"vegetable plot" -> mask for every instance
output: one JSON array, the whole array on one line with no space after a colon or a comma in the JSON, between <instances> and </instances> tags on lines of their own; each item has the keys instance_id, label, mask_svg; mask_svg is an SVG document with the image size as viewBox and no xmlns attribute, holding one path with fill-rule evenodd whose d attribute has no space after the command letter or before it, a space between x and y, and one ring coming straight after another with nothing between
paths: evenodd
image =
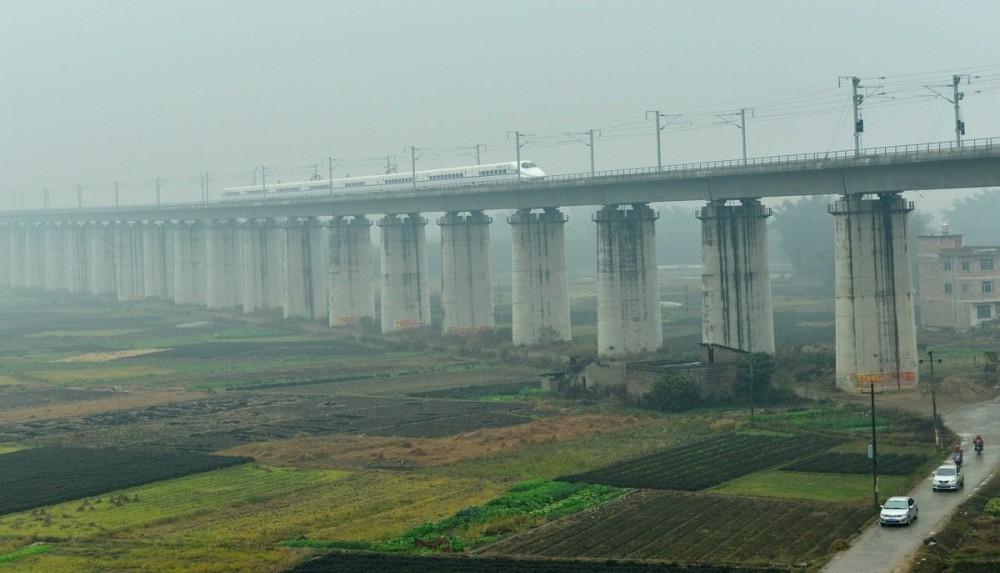
<instances>
[{"instance_id":1,"label":"vegetable plot","mask_svg":"<svg viewBox=\"0 0 1000 573\"><path fill-rule=\"evenodd\" d=\"M588 472L557 478L563 481L595 483L619 487L692 491L702 490L748 474L776 467L818 451L822 451L843 443L841 438L822 436L782 436L747 434L736 434L705 440L617 463Z\"/></svg>"}]
</instances>

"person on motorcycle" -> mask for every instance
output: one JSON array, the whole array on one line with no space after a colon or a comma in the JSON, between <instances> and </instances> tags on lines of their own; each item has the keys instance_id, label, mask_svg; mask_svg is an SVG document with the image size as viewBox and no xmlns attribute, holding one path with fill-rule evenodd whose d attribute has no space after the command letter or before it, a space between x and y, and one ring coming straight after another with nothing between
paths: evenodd
<instances>
[{"instance_id":1,"label":"person on motorcycle","mask_svg":"<svg viewBox=\"0 0 1000 573\"><path fill-rule=\"evenodd\" d=\"M981 435L977 434L973 440L974 447L977 453L981 453L983 449L984 445L984 441Z\"/></svg>"},{"instance_id":2,"label":"person on motorcycle","mask_svg":"<svg viewBox=\"0 0 1000 573\"><path fill-rule=\"evenodd\" d=\"M959 443L955 448L952 454L952 458L955 465L960 467L962 463L964 452Z\"/></svg>"}]
</instances>

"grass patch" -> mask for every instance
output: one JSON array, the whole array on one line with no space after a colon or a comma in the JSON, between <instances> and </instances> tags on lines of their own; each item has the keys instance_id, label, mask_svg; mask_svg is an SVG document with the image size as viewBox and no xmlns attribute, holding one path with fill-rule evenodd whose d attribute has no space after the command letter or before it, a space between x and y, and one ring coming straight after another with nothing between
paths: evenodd
<instances>
[{"instance_id":1,"label":"grass patch","mask_svg":"<svg viewBox=\"0 0 1000 573\"><path fill-rule=\"evenodd\" d=\"M16 385L20 383L19 379L6 375L0 374L0 386L9 385Z\"/></svg>"},{"instance_id":2,"label":"grass patch","mask_svg":"<svg viewBox=\"0 0 1000 573\"><path fill-rule=\"evenodd\" d=\"M37 555L49 552L51 550L51 546L44 544L32 544L32 545L23 549L0 555L0 563L10 563L28 556Z\"/></svg>"},{"instance_id":3,"label":"grass patch","mask_svg":"<svg viewBox=\"0 0 1000 573\"><path fill-rule=\"evenodd\" d=\"M104 338L130 336L146 331L146 329L123 329L101 329L79 330L57 331L43 331L25 335L24 338L63 338L68 337L91 338Z\"/></svg>"},{"instance_id":4,"label":"grass patch","mask_svg":"<svg viewBox=\"0 0 1000 573\"><path fill-rule=\"evenodd\" d=\"M770 471L751 474L722 484L707 491L724 494L806 499L825 501L859 501L872 498L872 476L776 471ZM879 480L880 500L908 489L910 481L908 477L892 476L880 476Z\"/></svg>"},{"instance_id":5,"label":"grass patch","mask_svg":"<svg viewBox=\"0 0 1000 573\"><path fill-rule=\"evenodd\" d=\"M172 375L173 371L166 368L151 366L132 366L108 368L96 368L92 369L82 368L78 365L72 369L58 370L42 370L26 373L31 377L54 384L69 384L85 382L97 382L135 378L143 378Z\"/></svg>"},{"instance_id":6,"label":"grass patch","mask_svg":"<svg viewBox=\"0 0 1000 573\"><path fill-rule=\"evenodd\" d=\"M415 539L427 540L445 538L453 551L463 551L528 529L619 497L630 490L590 484L557 482L544 479L536 479L523 482L512 487L504 494L482 505L465 508L446 519L422 525L386 542L371 545L371 550L387 552L415 551Z\"/></svg>"}]
</instances>

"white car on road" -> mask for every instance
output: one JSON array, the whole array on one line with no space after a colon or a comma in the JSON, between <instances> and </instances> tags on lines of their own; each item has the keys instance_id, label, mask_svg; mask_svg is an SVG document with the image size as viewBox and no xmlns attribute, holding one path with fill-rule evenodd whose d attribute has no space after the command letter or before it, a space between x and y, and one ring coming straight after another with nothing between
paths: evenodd
<instances>
[{"instance_id":1,"label":"white car on road","mask_svg":"<svg viewBox=\"0 0 1000 573\"><path fill-rule=\"evenodd\" d=\"M942 465L937 468L932 478L932 488L934 491L943 490L953 490L957 491L964 487L964 475L961 471L960 466L952 465Z\"/></svg>"},{"instance_id":2,"label":"white car on road","mask_svg":"<svg viewBox=\"0 0 1000 573\"><path fill-rule=\"evenodd\" d=\"M895 496L887 499L881 507L879 519L881 525L887 525L891 524L902 525L909 525L918 518L918 509L916 500L911 497L901 496Z\"/></svg>"}]
</instances>

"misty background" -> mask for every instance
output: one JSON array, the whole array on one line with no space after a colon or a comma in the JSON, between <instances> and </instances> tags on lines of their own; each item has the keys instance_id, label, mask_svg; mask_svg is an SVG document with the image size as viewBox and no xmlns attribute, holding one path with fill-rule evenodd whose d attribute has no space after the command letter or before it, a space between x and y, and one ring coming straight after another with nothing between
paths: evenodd
<instances>
[{"instance_id":1,"label":"misty background","mask_svg":"<svg viewBox=\"0 0 1000 573\"><path fill-rule=\"evenodd\" d=\"M340 2L192 1L153 2L8 0L0 4L0 132L0 210L76 207L114 204L116 185L120 204L153 204L158 186L163 202L201 202L204 181L211 201L226 187L258 182L263 169L269 182L369 174L470 164L513 160L515 130L525 136L522 157L534 160L549 174L584 172L599 170L656 166L655 114L662 114L662 163L670 164L733 159L742 156L739 110L745 110L747 153L750 157L853 149L850 76L862 78L863 147L872 147L954 140L953 75L959 75L967 139L1000 136L1000 58L995 47L1000 4L839 1L698 2L626 0L615 3L573 0L474 2L445 0ZM832 258L832 216L793 209L796 201L772 200L772 249L800 267L813 258L802 238L818 237ZM660 264L700 263L699 203L656 204ZM976 200L978 190L908 191L917 208L913 230L937 230L956 199ZM566 238L571 265L592 263L595 240L590 209L571 209ZM973 217L951 221L953 232L970 233L969 244L1000 244L996 228ZM496 212L492 232L496 273L510 267L506 213ZM803 229L792 251L779 246L797 228ZM435 214L428 214L431 241L436 235ZM798 212L803 222L778 224ZM806 198L814 209L828 199Z\"/></svg>"}]
</instances>

